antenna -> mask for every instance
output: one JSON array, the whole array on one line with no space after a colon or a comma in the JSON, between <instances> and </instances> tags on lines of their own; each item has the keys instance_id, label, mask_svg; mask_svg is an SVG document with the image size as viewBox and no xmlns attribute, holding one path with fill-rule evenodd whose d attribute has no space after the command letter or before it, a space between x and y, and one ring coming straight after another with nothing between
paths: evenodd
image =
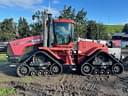
<instances>
[{"instance_id":1,"label":"antenna","mask_svg":"<svg viewBox=\"0 0 128 96\"><path fill-rule=\"evenodd\" d=\"M49 0L48 11L48 13L51 13L51 0Z\"/></svg>"},{"instance_id":2,"label":"antenna","mask_svg":"<svg viewBox=\"0 0 128 96\"><path fill-rule=\"evenodd\" d=\"M49 0L48 10L49 9L51 9L51 0Z\"/></svg>"}]
</instances>

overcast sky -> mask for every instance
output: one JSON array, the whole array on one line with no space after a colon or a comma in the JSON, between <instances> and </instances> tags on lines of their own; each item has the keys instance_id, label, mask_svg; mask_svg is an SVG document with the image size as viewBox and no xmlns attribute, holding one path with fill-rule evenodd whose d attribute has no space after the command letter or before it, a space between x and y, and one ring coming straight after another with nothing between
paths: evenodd
<instances>
[{"instance_id":1,"label":"overcast sky","mask_svg":"<svg viewBox=\"0 0 128 96\"><path fill-rule=\"evenodd\" d=\"M20 16L26 17L27 21L32 22L31 17L34 12L39 9L49 8L48 7L50 2L52 10L51 8L51 10L54 15L55 16L59 14L59 11L63 9L64 5L70 5L77 10L84 8L86 12L87 10L87 18L90 19L96 20L98 22L106 24L123 24L128 22L128 0L0 0L0 21L1 21L5 18L10 18L10 17L14 18L15 21L17 21Z\"/></svg>"}]
</instances>

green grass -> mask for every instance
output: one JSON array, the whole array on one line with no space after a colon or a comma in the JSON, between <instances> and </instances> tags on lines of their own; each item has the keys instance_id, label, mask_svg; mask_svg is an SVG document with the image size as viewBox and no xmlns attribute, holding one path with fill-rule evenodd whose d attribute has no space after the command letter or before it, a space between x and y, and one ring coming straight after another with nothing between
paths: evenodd
<instances>
[{"instance_id":1,"label":"green grass","mask_svg":"<svg viewBox=\"0 0 128 96\"><path fill-rule=\"evenodd\" d=\"M8 96L12 95L16 93L16 90L13 88L0 88L0 96Z\"/></svg>"},{"instance_id":2,"label":"green grass","mask_svg":"<svg viewBox=\"0 0 128 96\"><path fill-rule=\"evenodd\" d=\"M8 60L7 59L6 54L0 54L0 62L4 62Z\"/></svg>"},{"instance_id":3,"label":"green grass","mask_svg":"<svg viewBox=\"0 0 128 96\"><path fill-rule=\"evenodd\" d=\"M123 28L123 25L104 25L106 29L106 32L114 33L117 32L121 32Z\"/></svg>"}]
</instances>

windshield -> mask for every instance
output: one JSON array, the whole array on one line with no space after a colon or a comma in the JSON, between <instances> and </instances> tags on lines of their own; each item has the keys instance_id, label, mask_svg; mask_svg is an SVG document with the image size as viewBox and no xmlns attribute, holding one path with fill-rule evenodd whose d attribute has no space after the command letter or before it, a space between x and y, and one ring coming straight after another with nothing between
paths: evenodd
<instances>
[{"instance_id":1,"label":"windshield","mask_svg":"<svg viewBox=\"0 0 128 96\"><path fill-rule=\"evenodd\" d=\"M54 28L55 42L58 44L66 44L70 42L72 38L73 31L74 29L73 28L73 24L69 23L60 22L56 22L55 24L54 22Z\"/></svg>"}]
</instances>

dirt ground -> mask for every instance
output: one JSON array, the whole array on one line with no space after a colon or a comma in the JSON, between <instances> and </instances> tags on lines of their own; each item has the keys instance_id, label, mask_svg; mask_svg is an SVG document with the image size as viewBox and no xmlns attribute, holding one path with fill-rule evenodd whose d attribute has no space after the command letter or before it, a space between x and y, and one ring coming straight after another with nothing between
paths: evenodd
<instances>
[{"instance_id":1,"label":"dirt ground","mask_svg":"<svg viewBox=\"0 0 128 96\"><path fill-rule=\"evenodd\" d=\"M20 78L16 76L15 72L15 68L10 68L8 64L6 63L2 63L4 64L0 64L0 87L8 87L15 88L17 93L13 96L128 96L128 72L125 71L123 74L116 76L102 76L96 75L82 76L75 73L74 72L70 73L71 72L63 73L62 75L58 75L52 76L51 75L45 76L33 76L24 77Z\"/></svg>"}]
</instances>

